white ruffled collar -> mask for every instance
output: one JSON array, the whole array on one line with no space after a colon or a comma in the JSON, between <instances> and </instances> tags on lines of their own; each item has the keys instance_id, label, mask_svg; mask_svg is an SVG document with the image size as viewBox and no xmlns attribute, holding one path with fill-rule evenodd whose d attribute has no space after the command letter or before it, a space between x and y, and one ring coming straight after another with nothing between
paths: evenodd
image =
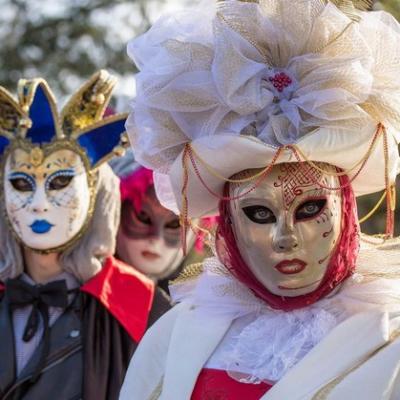
<instances>
[{"instance_id":1,"label":"white ruffled collar","mask_svg":"<svg viewBox=\"0 0 400 400\"><path fill-rule=\"evenodd\" d=\"M220 344L205 366L209 368L226 370L236 380L247 383L274 382L279 380L328 334L339 322L335 315L328 311L314 307L290 312L265 311L258 315L254 314L236 319Z\"/></svg>"}]
</instances>

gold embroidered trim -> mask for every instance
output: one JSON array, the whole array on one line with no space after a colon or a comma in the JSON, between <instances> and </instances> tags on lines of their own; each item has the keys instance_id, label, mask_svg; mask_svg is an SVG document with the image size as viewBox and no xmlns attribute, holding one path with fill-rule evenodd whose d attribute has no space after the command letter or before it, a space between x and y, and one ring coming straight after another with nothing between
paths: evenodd
<instances>
[{"instance_id":1,"label":"gold embroidered trim","mask_svg":"<svg viewBox=\"0 0 400 400\"><path fill-rule=\"evenodd\" d=\"M149 400L157 400L160 398L162 391L164 377L162 377L159 382L158 384L148 399Z\"/></svg>"},{"instance_id":2,"label":"gold embroidered trim","mask_svg":"<svg viewBox=\"0 0 400 400\"><path fill-rule=\"evenodd\" d=\"M203 272L204 268L202 263L198 263L194 264L191 264L185 267L178 277L174 280L170 281L170 285L180 284L195 279Z\"/></svg>"},{"instance_id":3,"label":"gold embroidered trim","mask_svg":"<svg viewBox=\"0 0 400 400\"><path fill-rule=\"evenodd\" d=\"M357 364L348 371L338 377L323 387L313 396L311 400L327 400L329 395L335 388L337 386L349 375L360 367L365 363L391 344L392 344L394 340L400 337L400 330L393 332L388 342L381 346L375 350L369 355L359 363Z\"/></svg>"}]
</instances>

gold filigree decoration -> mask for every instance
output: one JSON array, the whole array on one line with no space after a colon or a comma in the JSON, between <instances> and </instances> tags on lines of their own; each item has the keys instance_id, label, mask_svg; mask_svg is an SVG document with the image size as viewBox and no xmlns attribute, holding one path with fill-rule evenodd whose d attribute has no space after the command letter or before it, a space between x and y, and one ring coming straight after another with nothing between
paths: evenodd
<instances>
[{"instance_id":1,"label":"gold filigree decoration","mask_svg":"<svg viewBox=\"0 0 400 400\"><path fill-rule=\"evenodd\" d=\"M331 392L348 376L359 368L366 362L373 358L375 356L382 350L388 347L395 340L400 337L400 330L393 332L388 342L381 346L375 350L359 363L358 362L355 366L321 388L312 398L312 400L327 400Z\"/></svg>"},{"instance_id":2,"label":"gold filigree decoration","mask_svg":"<svg viewBox=\"0 0 400 400\"><path fill-rule=\"evenodd\" d=\"M57 109L56 99L46 81L40 78L29 80L21 79L18 84L18 101L4 88L0 86L0 134L8 138L12 142L19 138L25 140L27 131L33 125L28 113L39 85L48 99L54 121L56 136L53 141L64 140L75 141L83 134L93 129L99 128L110 123L127 118L127 114L123 113L102 118L109 101L116 81L108 72L102 70L92 76L71 99L64 108L60 116ZM120 142L110 154L100 160L93 167L88 163L88 171L96 168L114 155L122 155L129 144L126 133L121 136ZM32 155L39 155L38 150L33 150L38 146L27 141L24 146L29 148L28 152L33 151ZM87 156L83 151L82 155L85 159ZM38 162L33 160L34 165Z\"/></svg>"},{"instance_id":3,"label":"gold filigree decoration","mask_svg":"<svg viewBox=\"0 0 400 400\"><path fill-rule=\"evenodd\" d=\"M111 96L116 81L106 70L101 70L92 77L68 102L63 109L61 115L61 122L63 131L69 134L77 130L80 130L85 128L102 118Z\"/></svg>"},{"instance_id":4,"label":"gold filigree decoration","mask_svg":"<svg viewBox=\"0 0 400 400\"><path fill-rule=\"evenodd\" d=\"M170 285L181 284L196 279L200 276L204 269L203 268L203 264L201 263L197 263L195 264L191 264L185 267L179 275L175 280L170 281Z\"/></svg>"},{"instance_id":5,"label":"gold filigree decoration","mask_svg":"<svg viewBox=\"0 0 400 400\"><path fill-rule=\"evenodd\" d=\"M16 135L20 128L21 120L30 121L28 117L16 100L14 99L8 91L1 87L0 88L0 131L5 134L9 137L9 135Z\"/></svg>"},{"instance_id":6,"label":"gold filigree decoration","mask_svg":"<svg viewBox=\"0 0 400 400\"><path fill-rule=\"evenodd\" d=\"M162 393L162 389L163 385L164 377L161 377L160 381L159 382L153 391L148 399L149 400L158 400L160 397Z\"/></svg>"},{"instance_id":7,"label":"gold filigree decoration","mask_svg":"<svg viewBox=\"0 0 400 400\"><path fill-rule=\"evenodd\" d=\"M44 155L42 150L40 147L36 146L37 147L33 147L30 152L30 161L34 167L38 167L39 166L43 163L44 159Z\"/></svg>"}]
</instances>

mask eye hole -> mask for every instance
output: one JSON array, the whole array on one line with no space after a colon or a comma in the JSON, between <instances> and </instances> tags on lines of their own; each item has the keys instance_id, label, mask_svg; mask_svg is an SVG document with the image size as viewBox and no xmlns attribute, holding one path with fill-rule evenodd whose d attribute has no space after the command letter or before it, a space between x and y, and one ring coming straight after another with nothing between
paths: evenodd
<instances>
[{"instance_id":1,"label":"mask eye hole","mask_svg":"<svg viewBox=\"0 0 400 400\"><path fill-rule=\"evenodd\" d=\"M46 189L52 191L56 191L61 190L69 186L75 175L73 171L67 170L63 170L65 171L59 171L53 174L48 178L46 186Z\"/></svg>"},{"instance_id":2,"label":"mask eye hole","mask_svg":"<svg viewBox=\"0 0 400 400\"><path fill-rule=\"evenodd\" d=\"M166 224L165 227L168 229L175 230L180 229L180 222L178 218L175 218Z\"/></svg>"},{"instance_id":3,"label":"mask eye hole","mask_svg":"<svg viewBox=\"0 0 400 400\"><path fill-rule=\"evenodd\" d=\"M148 213L143 210L139 211L141 212L136 213L136 216L139 221L146 225L152 225L152 221Z\"/></svg>"},{"instance_id":4,"label":"mask eye hole","mask_svg":"<svg viewBox=\"0 0 400 400\"><path fill-rule=\"evenodd\" d=\"M248 206L243 208L242 209L245 214L251 221L256 223L259 224L269 224L274 223L276 222L276 218L272 211L268 208L264 206L256 205L252 206Z\"/></svg>"},{"instance_id":5,"label":"mask eye hole","mask_svg":"<svg viewBox=\"0 0 400 400\"><path fill-rule=\"evenodd\" d=\"M13 188L18 191L21 192L33 192L35 189L35 183L33 179L33 178L26 174L20 173L16 173L18 174L14 174L9 177L9 181Z\"/></svg>"},{"instance_id":6,"label":"mask eye hole","mask_svg":"<svg viewBox=\"0 0 400 400\"><path fill-rule=\"evenodd\" d=\"M326 199L317 199L313 200L307 201L303 203L297 208L295 216L297 221L308 220L306 219L314 218L320 214L322 212L326 205L327 201Z\"/></svg>"}]
</instances>

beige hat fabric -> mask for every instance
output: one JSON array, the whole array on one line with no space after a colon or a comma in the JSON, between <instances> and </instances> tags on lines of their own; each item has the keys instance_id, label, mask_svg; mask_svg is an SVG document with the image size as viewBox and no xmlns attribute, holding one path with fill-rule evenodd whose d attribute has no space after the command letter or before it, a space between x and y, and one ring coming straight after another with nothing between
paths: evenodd
<instances>
[{"instance_id":1,"label":"beige hat fabric","mask_svg":"<svg viewBox=\"0 0 400 400\"><path fill-rule=\"evenodd\" d=\"M207 0L197 7L161 18L147 33L129 43L128 52L139 68L135 108L128 119L127 128L135 153L136 160L160 174L156 181L162 182L162 190L157 190L164 205L174 208L167 186L173 191L178 208L182 210L182 189L187 197L188 215L194 217L215 214L225 181L242 169L263 168L273 163L304 161L311 163L321 161L340 167L350 175L355 193L359 195L380 191L394 181L399 169L398 144L400 133L400 26L389 14L382 12L364 12L356 9L350 0L274 0L214 2Z\"/></svg>"}]
</instances>

